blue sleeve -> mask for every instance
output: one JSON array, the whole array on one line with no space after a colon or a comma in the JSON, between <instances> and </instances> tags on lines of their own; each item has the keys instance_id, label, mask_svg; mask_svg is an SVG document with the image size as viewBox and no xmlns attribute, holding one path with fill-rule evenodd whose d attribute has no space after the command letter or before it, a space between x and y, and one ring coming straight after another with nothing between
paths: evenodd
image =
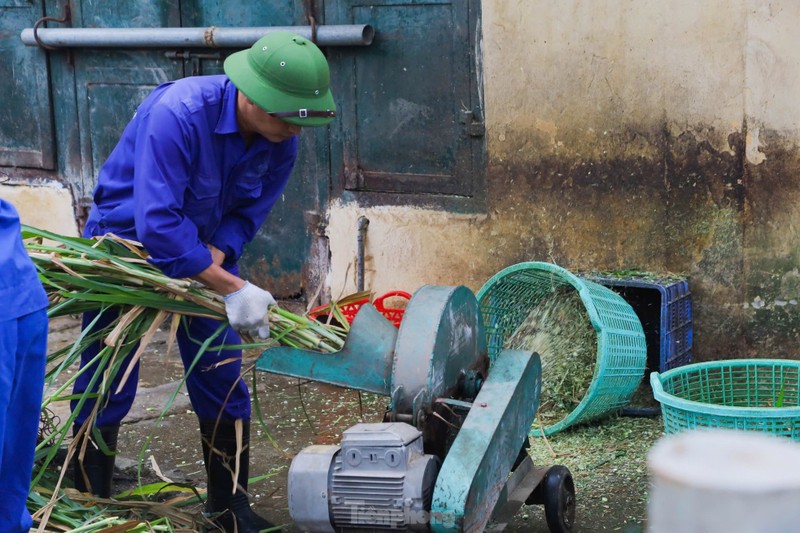
<instances>
[{"instance_id":1,"label":"blue sleeve","mask_svg":"<svg viewBox=\"0 0 800 533\"><path fill-rule=\"evenodd\" d=\"M12 204L0 198L0 300L2 304L0 308L0 321L4 321L18 318L47 307L48 303L47 296L38 277L35 267L28 254L22 241L20 221L16 210Z\"/></svg>"},{"instance_id":2,"label":"blue sleeve","mask_svg":"<svg viewBox=\"0 0 800 533\"><path fill-rule=\"evenodd\" d=\"M283 191L290 176L297 156L297 136L291 139L276 145L271 152L270 158L269 173L262 186L262 192L258 197L247 203L238 207L236 211L226 214L209 242L226 254L226 264L235 263L241 256L245 244L252 241L265 219Z\"/></svg>"},{"instance_id":3,"label":"blue sleeve","mask_svg":"<svg viewBox=\"0 0 800 533\"><path fill-rule=\"evenodd\" d=\"M189 185L192 170L191 133L167 106L153 106L141 120L137 134L134 168L134 211L137 237L151 256L151 262L166 275L174 278L193 277L212 265L211 255L206 245L200 240L197 227L182 211L186 190Z\"/></svg>"}]
</instances>

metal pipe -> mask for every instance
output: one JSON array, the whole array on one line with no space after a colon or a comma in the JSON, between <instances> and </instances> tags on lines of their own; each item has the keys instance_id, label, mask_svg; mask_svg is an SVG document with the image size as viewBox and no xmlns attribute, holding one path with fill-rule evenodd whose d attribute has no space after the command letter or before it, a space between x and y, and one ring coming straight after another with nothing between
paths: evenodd
<instances>
[{"instance_id":1,"label":"metal pipe","mask_svg":"<svg viewBox=\"0 0 800 533\"><path fill-rule=\"evenodd\" d=\"M365 245L365 239L367 228L369 224L369 219L364 216L360 216L358 220L357 249L357 291L362 292L364 289L364 267Z\"/></svg>"},{"instance_id":2,"label":"metal pipe","mask_svg":"<svg viewBox=\"0 0 800 533\"><path fill-rule=\"evenodd\" d=\"M268 33L276 31L288 31L312 39L312 26L258 27L239 28L210 26L212 27L176 28L38 28L35 33L33 28L23 29L20 36L23 43L30 46L39 44L49 47L140 48L169 47L190 48L246 48ZM320 46L367 46L372 43L374 36L374 29L370 24L357 25L322 25L316 27L316 43Z\"/></svg>"}]
</instances>

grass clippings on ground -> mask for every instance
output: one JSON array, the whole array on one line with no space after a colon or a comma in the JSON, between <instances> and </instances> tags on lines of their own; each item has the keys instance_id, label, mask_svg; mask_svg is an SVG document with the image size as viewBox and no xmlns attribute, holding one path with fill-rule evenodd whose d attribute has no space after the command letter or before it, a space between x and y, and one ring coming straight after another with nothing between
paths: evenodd
<instances>
[{"instance_id":1,"label":"grass clippings on ground","mask_svg":"<svg viewBox=\"0 0 800 533\"><path fill-rule=\"evenodd\" d=\"M571 471L576 487L577 521L581 526L581 531L591 531L590 523L602 513L614 513L619 518L618 531L641 531L645 524L649 484L646 460L650 448L663 435L663 425L660 417L631 417L615 416L593 424L575 426L546 438L530 438L530 455L537 466L565 465Z\"/></svg>"}]
</instances>

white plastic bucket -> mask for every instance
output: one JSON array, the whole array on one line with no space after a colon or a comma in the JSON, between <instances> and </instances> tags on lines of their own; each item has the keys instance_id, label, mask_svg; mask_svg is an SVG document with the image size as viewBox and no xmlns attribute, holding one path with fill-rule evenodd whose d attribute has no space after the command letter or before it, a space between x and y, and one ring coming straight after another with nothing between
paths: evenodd
<instances>
[{"instance_id":1,"label":"white plastic bucket","mask_svg":"<svg viewBox=\"0 0 800 533\"><path fill-rule=\"evenodd\" d=\"M714 429L689 431L660 439L648 454L648 465L651 482L651 490L648 508L648 533L797 533L800 529L800 445L787 439L754 432Z\"/></svg>"}]
</instances>

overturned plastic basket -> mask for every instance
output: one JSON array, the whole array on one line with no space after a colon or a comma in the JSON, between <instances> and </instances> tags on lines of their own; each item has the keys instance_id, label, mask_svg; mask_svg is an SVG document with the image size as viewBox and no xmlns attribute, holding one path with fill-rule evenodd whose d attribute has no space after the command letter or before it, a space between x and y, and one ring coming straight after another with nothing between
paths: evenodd
<instances>
[{"instance_id":1,"label":"overturned plastic basket","mask_svg":"<svg viewBox=\"0 0 800 533\"><path fill-rule=\"evenodd\" d=\"M537 436L554 434L570 426L601 418L626 406L642 380L647 360L646 342L642 326L632 307L620 296L608 288L579 277L559 266L541 262L524 262L505 268L486 282L477 295L485 326L490 360L494 361L508 338L526 318L534 307L545 298L551 298L559 287L571 286L578 292L597 335L597 357L592 381L578 405L561 420L544 428L532 428L531 435Z\"/></svg>"},{"instance_id":2,"label":"overturned plastic basket","mask_svg":"<svg viewBox=\"0 0 800 533\"><path fill-rule=\"evenodd\" d=\"M800 441L800 361L779 359L732 359L699 363L682 366L663 373L653 372L650 376L654 397L661 403L664 428L666 435L697 428L720 428L763 432Z\"/></svg>"}]
</instances>

